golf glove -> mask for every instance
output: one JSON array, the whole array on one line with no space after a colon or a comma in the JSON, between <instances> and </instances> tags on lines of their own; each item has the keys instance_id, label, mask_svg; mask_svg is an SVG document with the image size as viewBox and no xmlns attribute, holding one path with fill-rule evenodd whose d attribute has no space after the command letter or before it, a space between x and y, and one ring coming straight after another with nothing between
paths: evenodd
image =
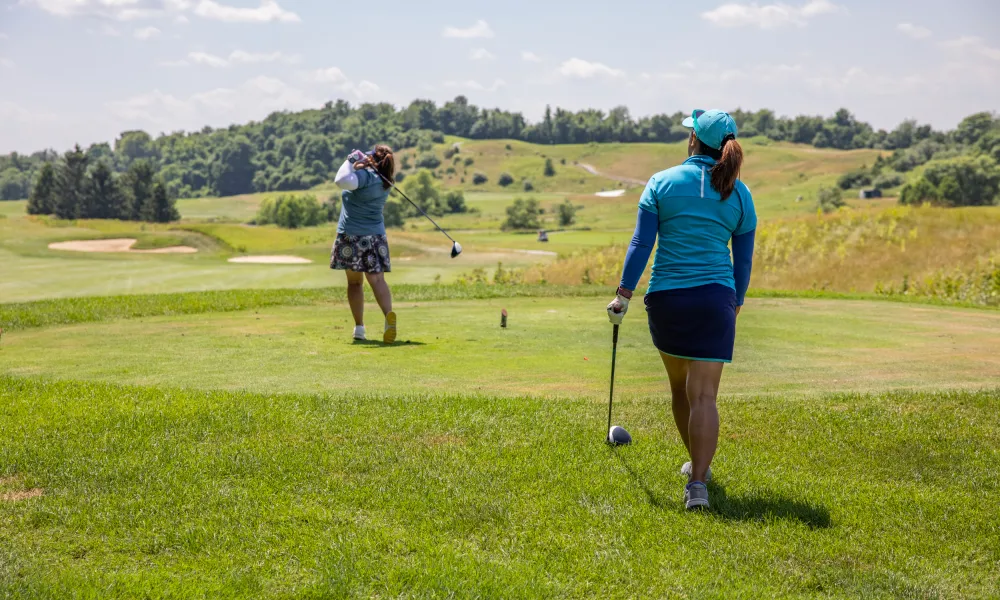
<instances>
[{"instance_id":1,"label":"golf glove","mask_svg":"<svg viewBox=\"0 0 1000 600\"><path fill-rule=\"evenodd\" d=\"M630 300L619 294L612 302L608 304L607 309L609 319L612 324L619 325L623 322L623 318L627 312Z\"/></svg>"}]
</instances>

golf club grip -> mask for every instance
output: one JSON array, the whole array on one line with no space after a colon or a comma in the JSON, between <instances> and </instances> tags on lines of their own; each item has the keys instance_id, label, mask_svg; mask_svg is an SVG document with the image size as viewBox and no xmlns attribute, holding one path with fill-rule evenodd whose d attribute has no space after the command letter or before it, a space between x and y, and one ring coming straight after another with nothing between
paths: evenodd
<instances>
[{"instance_id":1,"label":"golf club grip","mask_svg":"<svg viewBox=\"0 0 1000 600\"><path fill-rule=\"evenodd\" d=\"M390 182L380 173L376 171L376 174L395 191L412 205L426 218L442 233L450 240L454 243L456 241L442 228L418 205L402 192L394 183Z\"/></svg>"},{"instance_id":2,"label":"golf club grip","mask_svg":"<svg viewBox=\"0 0 1000 600\"><path fill-rule=\"evenodd\" d=\"M618 342L619 334L619 329L620 325L616 324L613 327L613 345L616 346Z\"/></svg>"}]
</instances>

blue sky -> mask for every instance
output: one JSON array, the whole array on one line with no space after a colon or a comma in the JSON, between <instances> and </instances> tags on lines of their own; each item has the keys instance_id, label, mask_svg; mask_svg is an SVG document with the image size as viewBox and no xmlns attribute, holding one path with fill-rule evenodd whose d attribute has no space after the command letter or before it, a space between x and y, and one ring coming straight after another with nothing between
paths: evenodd
<instances>
[{"instance_id":1,"label":"blue sky","mask_svg":"<svg viewBox=\"0 0 1000 600\"><path fill-rule=\"evenodd\" d=\"M417 97L442 101L463 93L478 105L522 111L534 121L548 104L571 108L628 106L634 115L713 107L772 108L780 114L830 114L842 105L878 127L890 128L907 117L948 129L970 112L1000 109L1000 3L984 0L893 0L874 2L851 0L724 1L542 2L521 0L448 2L304 0L0 0L0 152L33 150L112 140L121 130L140 128L155 133L257 120L274 110L318 107L327 100L384 101L402 105Z\"/></svg>"}]
</instances>

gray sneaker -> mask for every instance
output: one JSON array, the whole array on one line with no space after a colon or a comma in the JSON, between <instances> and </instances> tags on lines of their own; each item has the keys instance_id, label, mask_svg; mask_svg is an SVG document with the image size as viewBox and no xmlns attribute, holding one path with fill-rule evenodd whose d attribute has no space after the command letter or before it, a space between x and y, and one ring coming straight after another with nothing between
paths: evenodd
<instances>
[{"instance_id":1,"label":"gray sneaker","mask_svg":"<svg viewBox=\"0 0 1000 600\"><path fill-rule=\"evenodd\" d=\"M693 472L693 467L692 462L689 461L684 464L681 469L681 474L685 476L690 480L692 476ZM706 474L706 483L712 481L713 477L712 472L710 467Z\"/></svg>"},{"instance_id":2,"label":"gray sneaker","mask_svg":"<svg viewBox=\"0 0 1000 600\"><path fill-rule=\"evenodd\" d=\"M709 509L709 499L707 486L703 483L698 482L688 483L685 489L684 498L686 510Z\"/></svg>"}]
</instances>

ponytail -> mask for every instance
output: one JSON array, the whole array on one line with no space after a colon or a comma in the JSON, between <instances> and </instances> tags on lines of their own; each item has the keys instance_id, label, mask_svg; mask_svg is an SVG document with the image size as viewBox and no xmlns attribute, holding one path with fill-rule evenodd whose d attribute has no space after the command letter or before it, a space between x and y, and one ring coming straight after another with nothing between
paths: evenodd
<instances>
[{"instance_id":1,"label":"ponytail","mask_svg":"<svg viewBox=\"0 0 1000 600\"><path fill-rule=\"evenodd\" d=\"M395 165L393 151L389 146L380 144L375 147L374 152L355 165L355 168L370 168L374 169L382 176L384 189L390 189L394 183Z\"/></svg>"},{"instance_id":2,"label":"ponytail","mask_svg":"<svg viewBox=\"0 0 1000 600\"><path fill-rule=\"evenodd\" d=\"M711 169L711 185L721 196L721 200L726 201L734 190L736 182L739 176L743 160L743 152L741 146L734 136L730 135L723 140L721 151L721 157Z\"/></svg>"}]
</instances>

